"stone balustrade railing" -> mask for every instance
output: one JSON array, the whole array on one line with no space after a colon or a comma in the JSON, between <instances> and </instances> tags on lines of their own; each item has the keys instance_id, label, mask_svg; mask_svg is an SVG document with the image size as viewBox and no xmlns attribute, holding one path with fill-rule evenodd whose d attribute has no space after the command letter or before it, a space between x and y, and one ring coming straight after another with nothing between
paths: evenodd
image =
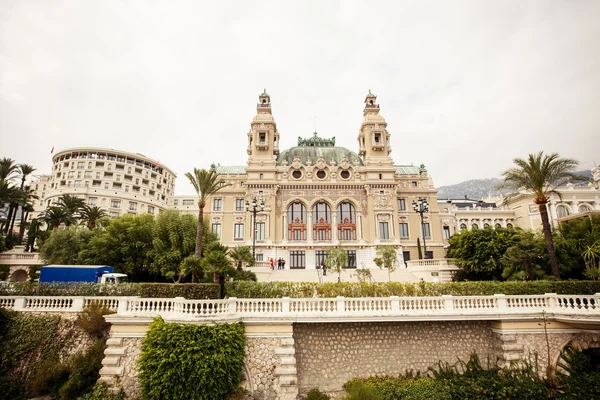
<instances>
[{"instance_id":1,"label":"stone balustrade railing","mask_svg":"<svg viewBox=\"0 0 600 400\"><path fill-rule=\"evenodd\" d=\"M0 265L42 265L44 262L38 253L2 253L0 256Z\"/></svg>"},{"instance_id":2,"label":"stone balustrade railing","mask_svg":"<svg viewBox=\"0 0 600 400\"><path fill-rule=\"evenodd\" d=\"M475 319L514 319L525 318L545 312L554 317L583 319L600 323L600 294L590 295L559 295L551 294L537 295L449 296L413 297L327 298L226 299L222 300L189 300L182 298L95 297L39 296L0 296L0 307L21 311L52 312L79 312L90 303L100 303L115 311L119 317L154 317L159 315L168 320L253 320L322 321L327 319L336 320L437 320L470 318Z\"/></svg>"}]
</instances>

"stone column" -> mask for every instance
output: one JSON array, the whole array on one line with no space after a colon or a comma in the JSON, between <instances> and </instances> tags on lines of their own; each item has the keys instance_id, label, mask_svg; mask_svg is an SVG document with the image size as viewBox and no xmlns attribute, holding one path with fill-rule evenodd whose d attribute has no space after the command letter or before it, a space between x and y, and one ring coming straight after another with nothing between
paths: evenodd
<instances>
[{"instance_id":1,"label":"stone column","mask_svg":"<svg viewBox=\"0 0 600 400\"><path fill-rule=\"evenodd\" d=\"M356 215L357 235L357 240L363 240L362 229L362 214L359 210Z\"/></svg>"},{"instance_id":2,"label":"stone column","mask_svg":"<svg viewBox=\"0 0 600 400\"><path fill-rule=\"evenodd\" d=\"M312 211L308 211L310 212L307 212L307 240L308 242L312 242L313 241L313 237L312 218Z\"/></svg>"},{"instance_id":3,"label":"stone column","mask_svg":"<svg viewBox=\"0 0 600 400\"><path fill-rule=\"evenodd\" d=\"M338 238L337 237L338 228L337 230L337 217L336 213L332 213L332 240L335 244Z\"/></svg>"}]
</instances>

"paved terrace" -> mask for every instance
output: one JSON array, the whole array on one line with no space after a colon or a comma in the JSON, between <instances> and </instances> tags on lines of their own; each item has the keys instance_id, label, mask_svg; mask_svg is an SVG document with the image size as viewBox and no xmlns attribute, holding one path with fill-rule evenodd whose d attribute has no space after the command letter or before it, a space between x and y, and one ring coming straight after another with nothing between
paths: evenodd
<instances>
[{"instance_id":1,"label":"paved terrace","mask_svg":"<svg viewBox=\"0 0 600 400\"><path fill-rule=\"evenodd\" d=\"M543 312L550 319L555 321L589 323L600 323L600 294L590 295L558 295L553 293L540 295L448 296L416 297L326 298L225 299L221 300L189 300L182 298L95 297L39 296L0 296L0 306L18 311L43 312L79 312L90 303L101 303L117 313L106 317L111 322L131 321L146 322L159 315L168 321L191 322L226 322L241 321L247 323L340 322L431 321L460 320L491 320L510 321L540 319Z\"/></svg>"}]
</instances>

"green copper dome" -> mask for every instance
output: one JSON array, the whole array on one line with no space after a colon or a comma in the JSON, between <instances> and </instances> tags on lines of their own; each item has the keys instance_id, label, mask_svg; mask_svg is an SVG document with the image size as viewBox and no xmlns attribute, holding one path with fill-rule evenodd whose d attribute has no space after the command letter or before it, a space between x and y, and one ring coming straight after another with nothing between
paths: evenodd
<instances>
[{"instance_id":1,"label":"green copper dome","mask_svg":"<svg viewBox=\"0 0 600 400\"><path fill-rule=\"evenodd\" d=\"M283 151L277 158L277 165L283 165L285 160L289 166L295 158L299 158L302 164L306 164L309 159L313 165L322 157L328 165L333 159L338 166L345 157L352 164L363 165L362 161L356 153L344 147L335 147L335 137L328 139L321 138L317 136L317 132L314 132L314 136L308 139L298 138L298 146Z\"/></svg>"}]
</instances>

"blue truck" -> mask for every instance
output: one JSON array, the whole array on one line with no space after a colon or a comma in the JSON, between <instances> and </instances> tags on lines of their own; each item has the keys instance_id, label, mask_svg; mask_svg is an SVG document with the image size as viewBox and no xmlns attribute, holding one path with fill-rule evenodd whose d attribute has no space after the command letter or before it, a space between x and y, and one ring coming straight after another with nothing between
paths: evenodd
<instances>
[{"instance_id":1,"label":"blue truck","mask_svg":"<svg viewBox=\"0 0 600 400\"><path fill-rule=\"evenodd\" d=\"M103 284L110 283L118 283L126 281L127 274L114 273L114 267L108 266L71 265L48 265L41 267L39 283L58 282L80 282L99 283Z\"/></svg>"}]
</instances>

